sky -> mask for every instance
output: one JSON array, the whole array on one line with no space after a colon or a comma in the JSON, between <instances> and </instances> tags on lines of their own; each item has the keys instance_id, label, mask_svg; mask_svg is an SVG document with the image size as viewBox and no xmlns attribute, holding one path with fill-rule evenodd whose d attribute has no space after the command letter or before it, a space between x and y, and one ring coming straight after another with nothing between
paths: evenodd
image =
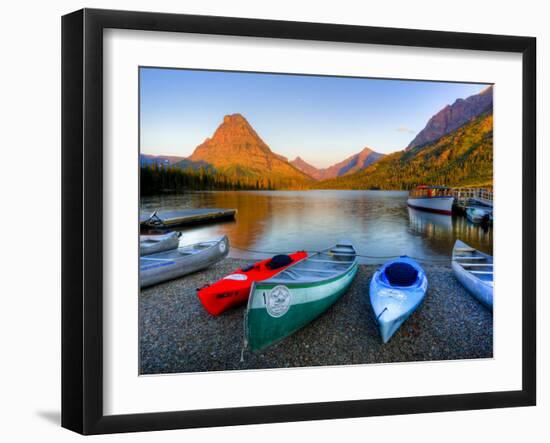
<instances>
[{"instance_id":1,"label":"sky","mask_svg":"<svg viewBox=\"0 0 550 443\"><path fill-rule=\"evenodd\" d=\"M140 75L140 151L146 154L187 156L222 124L224 115L238 113L243 115L273 152L286 156L290 160L298 156L317 167L327 167L367 147L385 154L405 148L431 117L446 105L480 92L487 84L476 84L380 79L192 70L141 67Z\"/></svg>"}]
</instances>

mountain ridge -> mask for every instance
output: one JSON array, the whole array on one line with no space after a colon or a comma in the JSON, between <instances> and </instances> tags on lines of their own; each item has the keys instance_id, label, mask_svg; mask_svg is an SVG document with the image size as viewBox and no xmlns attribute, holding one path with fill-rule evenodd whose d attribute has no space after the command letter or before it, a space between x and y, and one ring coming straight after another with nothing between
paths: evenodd
<instances>
[{"instance_id":1,"label":"mountain ridge","mask_svg":"<svg viewBox=\"0 0 550 443\"><path fill-rule=\"evenodd\" d=\"M406 149L411 149L434 141L451 132L485 112L492 108L493 100L493 86L491 85L477 94L472 95L464 99L458 98L452 105L447 105L431 117L425 126L415 137L409 144Z\"/></svg>"}]
</instances>

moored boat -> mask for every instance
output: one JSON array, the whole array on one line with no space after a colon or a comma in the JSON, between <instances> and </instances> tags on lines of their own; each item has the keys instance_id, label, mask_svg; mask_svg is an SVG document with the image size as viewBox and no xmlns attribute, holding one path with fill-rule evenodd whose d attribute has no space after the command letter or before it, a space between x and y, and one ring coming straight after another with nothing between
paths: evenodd
<instances>
[{"instance_id":1,"label":"moored boat","mask_svg":"<svg viewBox=\"0 0 550 443\"><path fill-rule=\"evenodd\" d=\"M251 285L255 282L262 281L267 279L282 271L292 265L307 257L307 252L303 251L299 251L292 254L286 255L277 255L273 257L239 269L224 277L220 280L210 285L207 285L197 290L197 295L206 310L211 314L216 316L233 307L246 303L250 294Z\"/></svg>"},{"instance_id":2,"label":"moored boat","mask_svg":"<svg viewBox=\"0 0 550 443\"><path fill-rule=\"evenodd\" d=\"M492 210L473 206L466 208L466 213L467 219L473 223L487 223L492 221Z\"/></svg>"},{"instance_id":3,"label":"moored boat","mask_svg":"<svg viewBox=\"0 0 550 443\"><path fill-rule=\"evenodd\" d=\"M441 186L426 186L422 185L411 191L410 191L407 203L409 206L415 209L446 215L452 215L452 209L454 198L450 193L452 189Z\"/></svg>"},{"instance_id":4,"label":"moored boat","mask_svg":"<svg viewBox=\"0 0 550 443\"><path fill-rule=\"evenodd\" d=\"M170 232L170 233L158 235L140 235L140 256L148 255L164 251L175 249L178 247L181 234L180 232Z\"/></svg>"},{"instance_id":5,"label":"moored boat","mask_svg":"<svg viewBox=\"0 0 550 443\"><path fill-rule=\"evenodd\" d=\"M253 283L249 297L245 321L245 342L251 350L263 349L288 336L308 324L323 313L345 293L353 281L358 269L356 251L350 242L342 242L324 251L315 253L295 263L268 279Z\"/></svg>"},{"instance_id":6,"label":"moored boat","mask_svg":"<svg viewBox=\"0 0 550 443\"><path fill-rule=\"evenodd\" d=\"M427 291L428 281L425 272L417 262L409 257L405 256L389 261L376 271L372 278L370 285L370 300L383 343L387 343L405 321L417 308L423 300Z\"/></svg>"},{"instance_id":7,"label":"moored boat","mask_svg":"<svg viewBox=\"0 0 550 443\"><path fill-rule=\"evenodd\" d=\"M486 307L491 310L493 309L493 290L494 284L493 261L493 257L469 246L460 240L456 240L453 250L452 259L452 268L455 276L460 283L479 301Z\"/></svg>"},{"instance_id":8,"label":"moored boat","mask_svg":"<svg viewBox=\"0 0 550 443\"><path fill-rule=\"evenodd\" d=\"M140 287L145 287L184 276L210 266L226 257L229 251L229 240L225 235L216 239L180 247L181 248L140 257Z\"/></svg>"}]
</instances>

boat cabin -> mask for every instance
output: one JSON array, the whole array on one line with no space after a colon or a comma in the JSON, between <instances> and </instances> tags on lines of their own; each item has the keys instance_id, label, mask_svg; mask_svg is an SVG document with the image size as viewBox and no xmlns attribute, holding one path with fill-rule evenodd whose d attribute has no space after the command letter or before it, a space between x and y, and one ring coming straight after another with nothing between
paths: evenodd
<instances>
[{"instance_id":1,"label":"boat cabin","mask_svg":"<svg viewBox=\"0 0 550 443\"><path fill-rule=\"evenodd\" d=\"M448 187L442 186L431 186L421 185L414 189L409 192L409 198L424 198L447 197L452 197L452 189Z\"/></svg>"}]
</instances>

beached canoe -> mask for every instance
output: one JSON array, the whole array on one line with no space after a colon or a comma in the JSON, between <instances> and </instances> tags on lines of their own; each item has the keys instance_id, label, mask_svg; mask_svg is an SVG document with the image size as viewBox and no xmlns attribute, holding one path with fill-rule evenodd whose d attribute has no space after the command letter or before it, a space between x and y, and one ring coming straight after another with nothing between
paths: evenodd
<instances>
[{"instance_id":1,"label":"beached canoe","mask_svg":"<svg viewBox=\"0 0 550 443\"><path fill-rule=\"evenodd\" d=\"M452 261L452 268L455 276L460 283L479 301L486 307L491 310L493 309L493 276L493 257L471 247L460 240L456 240L453 250Z\"/></svg>"},{"instance_id":2,"label":"beached canoe","mask_svg":"<svg viewBox=\"0 0 550 443\"><path fill-rule=\"evenodd\" d=\"M239 269L224 277L211 285L207 285L197 290L197 295L206 310L211 314L217 316L229 309L243 304L247 302L253 282L263 281L271 277L292 265L305 258L308 254L304 251L299 251L292 254L286 255L277 255L273 257Z\"/></svg>"},{"instance_id":3,"label":"beached canoe","mask_svg":"<svg viewBox=\"0 0 550 443\"><path fill-rule=\"evenodd\" d=\"M351 284L357 272L357 261L355 248L349 242L341 242L333 247L321 252L311 254L268 279L252 284L245 320L245 344L252 350L261 350L286 337L308 324L323 313L345 293Z\"/></svg>"},{"instance_id":4,"label":"beached canoe","mask_svg":"<svg viewBox=\"0 0 550 443\"><path fill-rule=\"evenodd\" d=\"M217 262L226 257L229 251L229 241L226 235L213 240L201 242L196 244L184 246L176 249L140 257L140 286L144 287L181 277L205 268Z\"/></svg>"},{"instance_id":5,"label":"beached canoe","mask_svg":"<svg viewBox=\"0 0 550 443\"><path fill-rule=\"evenodd\" d=\"M418 263L409 257L405 256L389 261L376 271L370 283L370 300L383 343L388 342L393 335L422 302L426 294L428 282L425 272Z\"/></svg>"},{"instance_id":6,"label":"beached canoe","mask_svg":"<svg viewBox=\"0 0 550 443\"><path fill-rule=\"evenodd\" d=\"M164 251L175 249L178 247L181 234L180 232L171 232L166 234L160 235L140 235L140 256L148 255Z\"/></svg>"}]
</instances>

